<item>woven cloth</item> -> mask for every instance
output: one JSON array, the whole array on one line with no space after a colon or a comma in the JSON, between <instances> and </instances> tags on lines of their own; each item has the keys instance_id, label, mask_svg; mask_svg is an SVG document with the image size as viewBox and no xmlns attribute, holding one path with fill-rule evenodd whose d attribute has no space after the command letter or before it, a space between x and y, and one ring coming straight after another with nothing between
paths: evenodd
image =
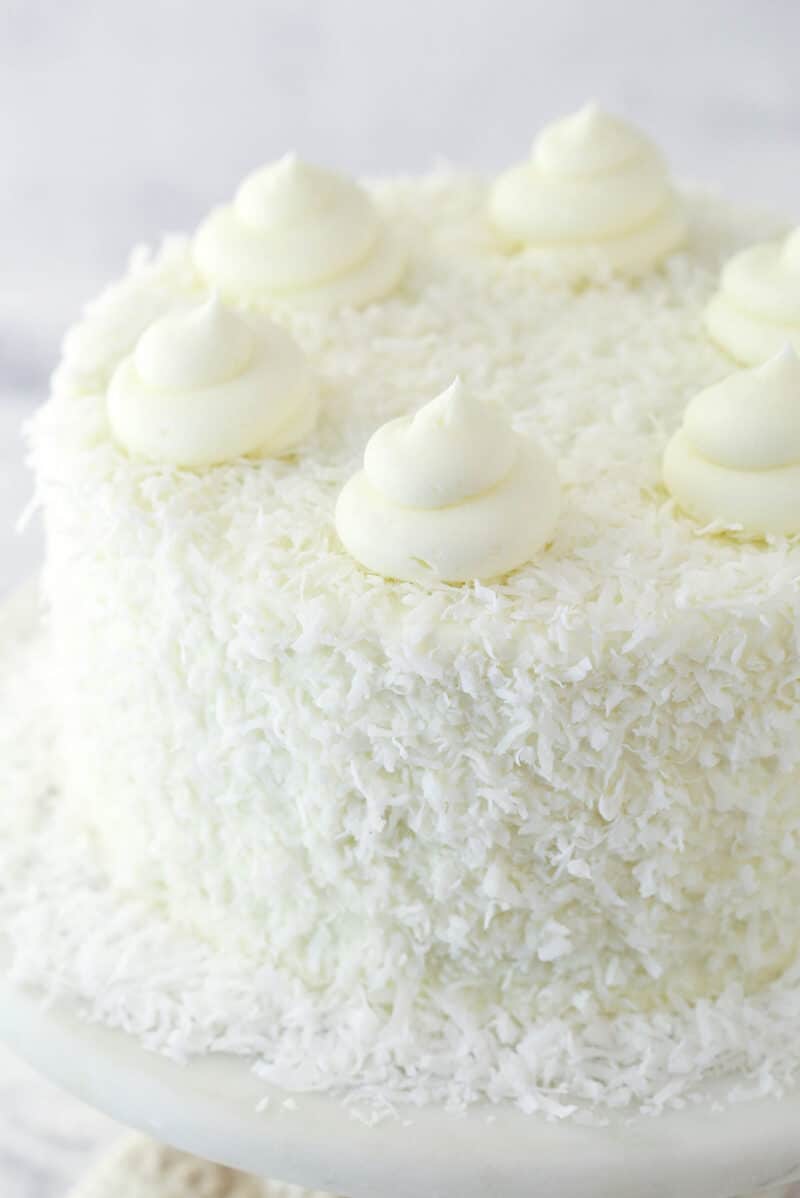
<instances>
[{"instance_id":1,"label":"woven cloth","mask_svg":"<svg viewBox=\"0 0 800 1198\"><path fill-rule=\"evenodd\" d=\"M233 1170L209 1163L154 1142L142 1136L129 1136L118 1145L70 1192L68 1198L332 1198L326 1195L279 1182L263 1182Z\"/></svg>"},{"instance_id":2,"label":"woven cloth","mask_svg":"<svg viewBox=\"0 0 800 1198\"><path fill-rule=\"evenodd\" d=\"M330 1195L279 1182L260 1181L233 1170L218 1166L158 1144L141 1136L130 1136L113 1149L77 1187L70 1192L67 1198L334 1198ZM768 1191L768 1198L800 1198L800 1184ZM502 1198L501 1195L487 1194L487 1198Z\"/></svg>"}]
</instances>

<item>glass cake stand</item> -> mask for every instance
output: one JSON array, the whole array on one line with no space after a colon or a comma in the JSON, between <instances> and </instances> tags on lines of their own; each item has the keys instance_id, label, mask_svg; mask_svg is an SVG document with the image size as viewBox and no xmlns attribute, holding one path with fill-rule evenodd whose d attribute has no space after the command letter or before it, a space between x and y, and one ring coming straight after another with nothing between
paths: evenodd
<instances>
[{"instance_id":1,"label":"glass cake stand","mask_svg":"<svg viewBox=\"0 0 800 1198\"><path fill-rule=\"evenodd\" d=\"M786 1098L720 1106L710 1090L705 1106L601 1127L548 1122L512 1109L478 1108L462 1114L436 1109L410 1109L370 1127L339 1102L319 1095L290 1094L260 1082L245 1059L222 1057L204 1058L184 1066L147 1051L128 1035L82 1021L66 1008L44 1007L38 999L4 983L0 985L0 1038L50 1080L112 1117L180 1150L250 1173L359 1198L687 1198L727 1198L784 1187L800 1176L800 1093Z\"/></svg>"}]
</instances>

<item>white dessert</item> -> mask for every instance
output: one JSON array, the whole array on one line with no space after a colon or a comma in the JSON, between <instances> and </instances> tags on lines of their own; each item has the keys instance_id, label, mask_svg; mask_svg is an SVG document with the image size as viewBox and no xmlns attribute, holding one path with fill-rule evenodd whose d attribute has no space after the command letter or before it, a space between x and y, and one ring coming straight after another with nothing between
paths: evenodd
<instances>
[{"instance_id":1,"label":"white dessert","mask_svg":"<svg viewBox=\"0 0 800 1198\"><path fill-rule=\"evenodd\" d=\"M218 465L190 468L117 435L109 418L128 354L166 402L210 381L221 414L244 359L233 328L184 360L184 316L154 348L138 317L182 311L207 295L194 242L177 239L133 270L78 328L34 432L35 467L49 535L46 577L62 764L56 861L74 837L95 889L78 902L70 867L52 866L62 904L40 924L35 962L18 936L16 973L81 994L94 1013L175 1054L218 1050L257 1054L271 1081L419 1101L508 1100L563 1116L577 1103L663 1106L728 1066L775 1078L799 1059L785 1032L800 1005L798 982L800 691L796 621L800 547L781 532L767 543L704 535L661 486L661 457L692 396L730 373L730 364L703 333L702 316L724 259L770 230L718 202L683 196L689 245L635 283L609 278L606 261L579 293L569 277L541 281L525 255L486 245L487 186L448 174L375 186L369 199L381 226L409 248L403 288L364 308L277 304L237 275L223 291L252 323L268 311L303 350L321 395L318 419L283 457L258 452L261 430ZM457 512L456 566L438 563L426 542L433 514ZM485 564L482 526L459 511L491 494L489 540L515 542L509 560ZM537 447L519 493L505 488L528 445ZM377 486L402 528L375 522ZM465 392L427 405L459 376ZM536 524L520 542L522 502ZM406 570L416 556L433 569Z\"/></svg>"}]
</instances>

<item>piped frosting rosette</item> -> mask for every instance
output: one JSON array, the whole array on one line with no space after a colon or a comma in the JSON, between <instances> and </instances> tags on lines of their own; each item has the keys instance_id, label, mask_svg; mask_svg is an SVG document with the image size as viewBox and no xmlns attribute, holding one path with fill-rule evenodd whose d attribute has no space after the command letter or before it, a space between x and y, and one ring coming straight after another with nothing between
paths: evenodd
<instances>
[{"instance_id":1,"label":"piped frosting rosette","mask_svg":"<svg viewBox=\"0 0 800 1198\"><path fill-rule=\"evenodd\" d=\"M405 255L387 230L369 195L356 182L288 155L245 178L232 204L215 209L200 227L193 242L193 257L202 277L224 295L244 303L277 303L310 305L323 308L362 307L389 294L397 287L405 268Z\"/></svg>"},{"instance_id":2,"label":"piped frosting rosette","mask_svg":"<svg viewBox=\"0 0 800 1198\"><path fill-rule=\"evenodd\" d=\"M664 162L653 144L634 126L591 105L544 128L535 142L531 160L507 171L496 180L490 198L489 213L493 226L511 247L525 247L534 261L576 281L605 271L636 276L654 267L685 241L686 223L683 208L668 182Z\"/></svg>"},{"instance_id":3,"label":"piped frosting rosette","mask_svg":"<svg viewBox=\"0 0 800 1198\"><path fill-rule=\"evenodd\" d=\"M108 397L109 420L116 441L131 453L155 461L192 469L250 455L277 456L290 450L312 430L318 413L318 393L303 354L288 334L262 316L246 316L225 307L215 295L200 304L185 306L160 318L142 334L133 353L120 363L111 380Z\"/></svg>"},{"instance_id":4,"label":"piped frosting rosette","mask_svg":"<svg viewBox=\"0 0 800 1198\"><path fill-rule=\"evenodd\" d=\"M663 471L665 484L680 506L703 523L736 530L753 537L789 535L800 532L800 363L793 348L789 346L758 368L737 373L699 393L687 406L682 427L673 435L664 454Z\"/></svg>"},{"instance_id":5,"label":"piped frosting rosette","mask_svg":"<svg viewBox=\"0 0 800 1198\"><path fill-rule=\"evenodd\" d=\"M535 439L515 431L499 407L472 398L458 379L443 393L412 416L394 419L377 430L366 447L363 470L347 481L336 507L336 528L347 551L370 571L399 580L459 582L500 577L533 558L551 538L560 507L560 490L555 463Z\"/></svg>"},{"instance_id":6,"label":"piped frosting rosette","mask_svg":"<svg viewBox=\"0 0 800 1198\"><path fill-rule=\"evenodd\" d=\"M754 245L735 255L723 268L718 289L705 311L705 322L709 333L715 342L737 361L746 365L756 365L776 354L789 342L800 353L800 227L784 240Z\"/></svg>"}]
</instances>

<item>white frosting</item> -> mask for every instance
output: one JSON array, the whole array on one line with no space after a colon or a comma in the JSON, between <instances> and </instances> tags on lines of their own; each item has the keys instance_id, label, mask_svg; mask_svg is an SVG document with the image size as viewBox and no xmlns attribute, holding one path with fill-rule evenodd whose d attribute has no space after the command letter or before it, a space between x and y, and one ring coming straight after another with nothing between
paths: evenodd
<instances>
[{"instance_id":1,"label":"white frosting","mask_svg":"<svg viewBox=\"0 0 800 1198\"><path fill-rule=\"evenodd\" d=\"M245 178L232 205L215 209L201 226L194 240L194 259L204 278L227 295L253 302L266 299L311 303L319 306L364 305L393 291L404 270L404 257L385 229L369 195L353 181L288 155Z\"/></svg>"},{"instance_id":2,"label":"white frosting","mask_svg":"<svg viewBox=\"0 0 800 1198\"><path fill-rule=\"evenodd\" d=\"M285 332L263 318L246 317L225 307L215 295L198 305L180 308L156 321L141 335L133 354L124 359L113 373L108 394L109 419L115 439L130 452L155 461L186 467L200 467L248 455L277 455L289 449L312 429L317 416L317 398L308 367L299 349Z\"/></svg>"},{"instance_id":3,"label":"white frosting","mask_svg":"<svg viewBox=\"0 0 800 1198\"><path fill-rule=\"evenodd\" d=\"M736 360L749 365L755 365L774 355L789 342L800 352L800 227L784 240L754 245L735 255L723 269L718 290L705 311L706 326L712 338Z\"/></svg>"},{"instance_id":4,"label":"white frosting","mask_svg":"<svg viewBox=\"0 0 800 1198\"><path fill-rule=\"evenodd\" d=\"M515 433L500 409L472 398L457 378L445 392L411 416L394 419L376 431L366 447L363 470L346 483L336 507L336 525L341 539L348 551L368 569L396 579L457 582L501 576L532 558L550 538L559 512L559 487L555 466L543 449L531 438Z\"/></svg>"},{"instance_id":5,"label":"white frosting","mask_svg":"<svg viewBox=\"0 0 800 1198\"><path fill-rule=\"evenodd\" d=\"M736 528L755 536L800 533L800 362L791 346L755 370L739 372L699 393L687 406L682 427L672 438L664 456L664 477L667 487L684 508L705 522Z\"/></svg>"},{"instance_id":6,"label":"white frosting","mask_svg":"<svg viewBox=\"0 0 800 1198\"><path fill-rule=\"evenodd\" d=\"M660 154L643 134L627 123L590 105L544 129L534 144L532 160L511 169L497 179L490 198L490 218L501 235L511 243L565 256L564 268L581 273L587 269L587 259L575 258L574 250L590 251L592 258L621 273L638 273L654 266L685 239L685 221L681 208L669 185Z\"/></svg>"}]
</instances>

